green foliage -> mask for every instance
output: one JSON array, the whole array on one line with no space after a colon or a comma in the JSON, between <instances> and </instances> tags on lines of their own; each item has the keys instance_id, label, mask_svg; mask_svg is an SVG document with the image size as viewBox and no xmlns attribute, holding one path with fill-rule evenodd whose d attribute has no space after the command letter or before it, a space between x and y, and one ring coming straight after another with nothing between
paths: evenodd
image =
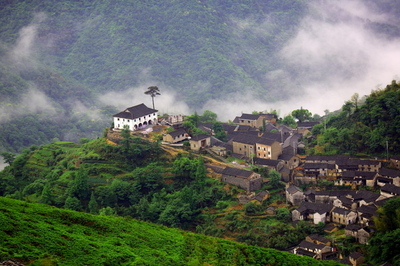
<instances>
[{"instance_id":1,"label":"green foliage","mask_svg":"<svg viewBox=\"0 0 400 266\"><path fill-rule=\"evenodd\" d=\"M282 120L282 124L283 124L290 127L295 128L296 128L296 122L293 116L292 115L289 115L285 116Z\"/></svg>"},{"instance_id":2,"label":"green foliage","mask_svg":"<svg viewBox=\"0 0 400 266\"><path fill-rule=\"evenodd\" d=\"M273 189L282 188L284 186L281 181L281 175L276 171L272 169L273 170L269 170L269 175L268 173L269 179L269 184Z\"/></svg>"},{"instance_id":3,"label":"green foliage","mask_svg":"<svg viewBox=\"0 0 400 266\"><path fill-rule=\"evenodd\" d=\"M283 222L287 222L286 223L291 221L291 215L290 211L286 208L278 208L276 211L276 217L279 221Z\"/></svg>"},{"instance_id":4,"label":"green foliage","mask_svg":"<svg viewBox=\"0 0 400 266\"><path fill-rule=\"evenodd\" d=\"M82 208L81 201L80 203L79 199L73 196L68 196L65 202L64 208L77 211L80 211Z\"/></svg>"},{"instance_id":5,"label":"green foliage","mask_svg":"<svg viewBox=\"0 0 400 266\"><path fill-rule=\"evenodd\" d=\"M8 152L2 152L1 154L0 152L0 156L2 156L5 163L10 164L15 160L16 155L12 153Z\"/></svg>"},{"instance_id":6,"label":"green foliage","mask_svg":"<svg viewBox=\"0 0 400 266\"><path fill-rule=\"evenodd\" d=\"M4 198L0 198L0 235L3 242L0 246L0 261L13 258L25 264L47 262L47 264L72 265L133 265L137 264L152 265L259 265L339 265L338 263L327 261L319 261L275 250L249 246L225 240L164 227L162 226L119 217L91 215L72 211L57 209L47 206L23 202Z\"/></svg>"},{"instance_id":7,"label":"green foliage","mask_svg":"<svg viewBox=\"0 0 400 266\"><path fill-rule=\"evenodd\" d=\"M391 198L380 208L378 209L377 214L378 214L374 219L376 229L380 232L385 232L394 230L400 228L400 198Z\"/></svg>"},{"instance_id":8,"label":"green foliage","mask_svg":"<svg viewBox=\"0 0 400 266\"><path fill-rule=\"evenodd\" d=\"M291 115L299 121L299 122L303 122L310 119L312 115L312 114L309 110L301 108L302 109L297 109L292 111ZM289 117L288 119L290 119Z\"/></svg>"},{"instance_id":9,"label":"green foliage","mask_svg":"<svg viewBox=\"0 0 400 266\"><path fill-rule=\"evenodd\" d=\"M245 204L244 208L246 215L258 215L262 213L263 213L264 209L261 205L253 203L254 202L249 202Z\"/></svg>"},{"instance_id":10,"label":"green foliage","mask_svg":"<svg viewBox=\"0 0 400 266\"><path fill-rule=\"evenodd\" d=\"M203 114L200 117L200 122L216 122L217 118L217 114L209 110L205 110L204 112L203 110Z\"/></svg>"},{"instance_id":11,"label":"green foliage","mask_svg":"<svg viewBox=\"0 0 400 266\"><path fill-rule=\"evenodd\" d=\"M314 127L313 134L320 134L316 143L322 148L325 153L346 153L355 154L359 153L380 154L395 153L400 147L400 143L397 136L400 129L400 85L394 81L384 89L378 90L371 93L366 99L364 104L360 105L359 101L355 99L348 101L344 104L340 113L330 116L327 122L327 129L322 131L322 125Z\"/></svg>"},{"instance_id":12,"label":"green foliage","mask_svg":"<svg viewBox=\"0 0 400 266\"><path fill-rule=\"evenodd\" d=\"M227 136L225 132L221 123L219 122L217 122L213 124L212 128L214 132L216 138L224 142L228 141L227 140Z\"/></svg>"}]
</instances>

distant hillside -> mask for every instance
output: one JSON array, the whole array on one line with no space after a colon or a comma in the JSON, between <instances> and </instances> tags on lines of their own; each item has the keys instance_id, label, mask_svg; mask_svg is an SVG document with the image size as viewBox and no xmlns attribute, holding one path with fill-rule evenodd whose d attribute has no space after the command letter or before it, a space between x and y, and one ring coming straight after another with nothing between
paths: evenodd
<instances>
[{"instance_id":1,"label":"distant hillside","mask_svg":"<svg viewBox=\"0 0 400 266\"><path fill-rule=\"evenodd\" d=\"M363 98L355 97L344 104L340 112L336 114L331 114L326 117L324 124L319 124L313 128L313 134L318 137L311 144L318 144L314 152L322 152L336 154L350 153L353 154L362 153L372 155L379 155L384 156L389 155L399 155L400 143L399 139L400 131L400 83L394 80L383 89L374 91L369 95Z\"/></svg>"},{"instance_id":2,"label":"distant hillside","mask_svg":"<svg viewBox=\"0 0 400 266\"><path fill-rule=\"evenodd\" d=\"M109 116L118 110L108 106L111 96L105 98L106 105L97 98L108 93L114 95L133 87L155 85L178 92L175 101L185 102L194 110L202 108L205 102L212 99L226 99L228 95L247 94L266 101L282 100L292 96L300 95L305 91L300 81L292 80L289 76L305 76L304 70L293 66L288 70L277 54L298 32L301 20L310 13L310 1L298 0L239 0L163 1L72 1L27 0L23 1L0 1L0 151L21 152L24 147L46 143L56 139L76 142L82 137L92 138L98 136L102 128L109 125ZM376 12L390 15L394 20L386 22L364 21L365 27L380 34L385 38L394 38L400 36L400 30L395 20L400 4L394 0L384 2L364 1Z\"/></svg>"},{"instance_id":3,"label":"distant hillside","mask_svg":"<svg viewBox=\"0 0 400 266\"><path fill-rule=\"evenodd\" d=\"M266 249L244 245L216 238L199 235L148 223L117 217L92 215L71 211L0 197L0 238L2 242L0 246L0 261L11 258L28 265L173 265L326 265L340 265L333 262L316 260L270 249Z\"/></svg>"}]
</instances>

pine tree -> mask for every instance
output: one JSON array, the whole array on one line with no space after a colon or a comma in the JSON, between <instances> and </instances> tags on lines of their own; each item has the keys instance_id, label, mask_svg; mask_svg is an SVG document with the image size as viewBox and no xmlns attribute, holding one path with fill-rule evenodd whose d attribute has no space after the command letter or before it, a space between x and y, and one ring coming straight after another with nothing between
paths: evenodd
<instances>
[{"instance_id":1,"label":"pine tree","mask_svg":"<svg viewBox=\"0 0 400 266\"><path fill-rule=\"evenodd\" d=\"M88 204L89 212L93 214L98 214L99 206L95 198L94 193L93 191L91 194L90 200Z\"/></svg>"},{"instance_id":2,"label":"pine tree","mask_svg":"<svg viewBox=\"0 0 400 266\"><path fill-rule=\"evenodd\" d=\"M53 200L53 198L52 191L51 191L49 183L48 184L47 182L42 191L41 198L40 202L48 205L52 204Z\"/></svg>"}]
</instances>

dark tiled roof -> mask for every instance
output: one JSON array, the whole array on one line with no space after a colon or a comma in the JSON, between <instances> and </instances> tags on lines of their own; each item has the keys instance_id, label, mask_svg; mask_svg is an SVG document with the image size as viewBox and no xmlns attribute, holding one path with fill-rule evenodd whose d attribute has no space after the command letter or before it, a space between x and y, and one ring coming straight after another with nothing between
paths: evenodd
<instances>
[{"instance_id":1,"label":"dark tiled roof","mask_svg":"<svg viewBox=\"0 0 400 266\"><path fill-rule=\"evenodd\" d=\"M381 186L381 191L391 193L389 194L400 195L400 187L396 186L392 184L385 184L382 188Z\"/></svg>"},{"instance_id":2,"label":"dark tiled roof","mask_svg":"<svg viewBox=\"0 0 400 266\"><path fill-rule=\"evenodd\" d=\"M315 243L304 240L300 242L299 247L304 249L311 250L309 249L314 250L320 250L324 248L326 246L322 244L315 244Z\"/></svg>"},{"instance_id":3,"label":"dark tiled roof","mask_svg":"<svg viewBox=\"0 0 400 266\"><path fill-rule=\"evenodd\" d=\"M270 140L275 140L282 143L283 141L284 143L285 139L289 136L285 135L281 135L280 133L264 133L259 137L263 138L272 139Z\"/></svg>"},{"instance_id":4,"label":"dark tiled roof","mask_svg":"<svg viewBox=\"0 0 400 266\"><path fill-rule=\"evenodd\" d=\"M376 213L377 208L373 205L367 206L368 205L364 205L360 206L357 210L357 212L359 212L365 214L375 215Z\"/></svg>"},{"instance_id":5,"label":"dark tiled roof","mask_svg":"<svg viewBox=\"0 0 400 266\"><path fill-rule=\"evenodd\" d=\"M359 160L359 164L362 165L378 165L382 162L375 160Z\"/></svg>"},{"instance_id":6,"label":"dark tiled roof","mask_svg":"<svg viewBox=\"0 0 400 266\"><path fill-rule=\"evenodd\" d=\"M258 114L248 114L242 113L242 114L239 118L243 119L252 120L256 120L261 116Z\"/></svg>"},{"instance_id":7,"label":"dark tiled roof","mask_svg":"<svg viewBox=\"0 0 400 266\"><path fill-rule=\"evenodd\" d=\"M218 173L222 173L224 169L224 168L213 165L207 164L206 163L206 167L211 169L215 172Z\"/></svg>"},{"instance_id":8,"label":"dark tiled roof","mask_svg":"<svg viewBox=\"0 0 400 266\"><path fill-rule=\"evenodd\" d=\"M222 172L222 174L232 176L236 176L244 178L247 178L251 176L254 172L241 169L237 168L230 167L226 167Z\"/></svg>"},{"instance_id":9,"label":"dark tiled roof","mask_svg":"<svg viewBox=\"0 0 400 266\"><path fill-rule=\"evenodd\" d=\"M255 145L256 143L258 144L267 145L271 145L276 141L270 139L259 137L247 134L241 134L234 136L233 141L236 142L246 144Z\"/></svg>"},{"instance_id":10,"label":"dark tiled roof","mask_svg":"<svg viewBox=\"0 0 400 266\"><path fill-rule=\"evenodd\" d=\"M303 167L305 169L303 170L314 169L334 169L335 167L335 165L334 164L322 163L305 163Z\"/></svg>"},{"instance_id":11,"label":"dark tiled roof","mask_svg":"<svg viewBox=\"0 0 400 266\"><path fill-rule=\"evenodd\" d=\"M336 228L338 228L333 224L329 224L325 225L323 229L327 231L331 231Z\"/></svg>"},{"instance_id":12,"label":"dark tiled roof","mask_svg":"<svg viewBox=\"0 0 400 266\"><path fill-rule=\"evenodd\" d=\"M113 115L113 117L117 117L129 119L133 119L137 118L154 113L159 111L148 107L142 103L138 105L130 107L125 110L124 111L117 114Z\"/></svg>"},{"instance_id":13,"label":"dark tiled roof","mask_svg":"<svg viewBox=\"0 0 400 266\"><path fill-rule=\"evenodd\" d=\"M178 129L169 133L167 133L173 137L179 136L188 132L185 131L185 129L181 128L179 129Z\"/></svg>"},{"instance_id":14,"label":"dark tiled roof","mask_svg":"<svg viewBox=\"0 0 400 266\"><path fill-rule=\"evenodd\" d=\"M243 119L252 120L256 120L261 116L265 117L266 120L270 120L274 118L276 116L273 114L247 114L243 113L239 118Z\"/></svg>"},{"instance_id":15,"label":"dark tiled roof","mask_svg":"<svg viewBox=\"0 0 400 266\"><path fill-rule=\"evenodd\" d=\"M354 259L357 260L358 258L363 257L363 254L362 254L358 252L354 252L350 253L349 257Z\"/></svg>"},{"instance_id":16,"label":"dark tiled roof","mask_svg":"<svg viewBox=\"0 0 400 266\"><path fill-rule=\"evenodd\" d=\"M308 251L302 248L297 248L296 250L296 254L299 255L311 257L314 257L316 254L314 252Z\"/></svg>"},{"instance_id":17,"label":"dark tiled roof","mask_svg":"<svg viewBox=\"0 0 400 266\"><path fill-rule=\"evenodd\" d=\"M350 158L350 156L348 155L310 155L312 156L307 156L306 160L309 161L331 161L346 160Z\"/></svg>"},{"instance_id":18,"label":"dark tiled roof","mask_svg":"<svg viewBox=\"0 0 400 266\"><path fill-rule=\"evenodd\" d=\"M299 122L297 125L298 129L300 127L307 128L311 128L316 125L321 123L319 122Z\"/></svg>"},{"instance_id":19,"label":"dark tiled roof","mask_svg":"<svg viewBox=\"0 0 400 266\"><path fill-rule=\"evenodd\" d=\"M343 215L348 215L351 211L347 209L343 208L341 208L337 207L333 209L332 212L333 213L337 213Z\"/></svg>"},{"instance_id":20,"label":"dark tiled roof","mask_svg":"<svg viewBox=\"0 0 400 266\"><path fill-rule=\"evenodd\" d=\"M357 201L364 200L366 202L373 202L380 197L380 195L376 193L370 191L360 190L359 191L358 190L354 196L353 194L353 199Z\"/></svg>"},{"instance_id":21,"label":"dark tiled roof","mask_svg":"<svg viewBox=\"0 0 400 266\"><path fill-rule=\"evenodd\" d=\"M386 177L392 178L399 177L400 177L400 171L398 170L385 168L381 168L379 171L379 175Z\"/></svg>"},{"instance_id":22,"label":"dark tiled roof","mask_svg":"<svg viewBox=\"0 0 400 266\"><path fill-rule=\"evenodd\" d=\"M356 191L352 191L344 190L333 191L329 190L330 191L315 191L314 195L325 195L331 197L335 197L346 196L350 195L351 196L356 194Z\"/></svg>"},{"instance_id":23,"label":"dark tiled roof","mask_svg":"<svg viewBox=\"0 0 400 266\"><path fill-rule=\"evenodd\" d=\"M300 212L301 213L317 213L321 214L329 212L332 210L333 206L332 204L315 203L309 202L302 202L301 206L296 210Z\"/></svg>"},{"instance_id":24,"label":"dark tiled roof","mask_svg":"<svg viewBox=\"0 0 400 266\"><path fill-rule=\"evenodd\" d=\"M357 231L362 228L360 225L354 224L348 224L350 225L346 225L345 230L353 231Z\"/></svg>"},{"instance_id":25,"label":"dark tiled roof","mask_svg":"<svg viewBox=\"0 0 400 266\"><path fill-rule=\"evenodd\" d=\"M266 196L269 192L264 190L260 192L255 196L255 199L261 202L263 200L264 196Z\"/></svg>"},{"instance_id":26,"label":"dark tiled roof","mask_svg":"<svg viewBox=\"0 0 400 266\"><path fill-rule=\"evenodd\" d=\"M286 190L288 193L293 194L299 191L301 192L301 190L297 187L293 185L290 185Z\"/></svg>"},{"instance_id":27,"label":"dark tiled roof","mask_svg":"<svg viewBox=\"0 0 400 266\"><path fill-rule=\"evenodd\" d=\"M254 158L253 161L254 159L254 164L259 165L274 167L278 167L276 166L278 165L280 161L278 160L267 159L259 158Z\"/></svg>"},{"instance_id":28,"label":"dark tiled roof","mask_svg":"<svg viewBox=\"0 0 400 266\"><path fill-rule=\"evenodd\" d=\"M295 155L285 154L281 154L279 157L280 160L288 161L292 159L294 156Z\"/></svg>"},{"instance_id":29,"label":"dark tiled roof","mask_svg":"<svg viewBox=\"0 0 400 266\"><path fill-rule=\"evenodd\" d=\"M327 243L332 241L329 239L316 234L312 234L308 236L310 239L323 243Z\"/></svg>"},{"instance_id":30,"label":"dark tiled roof","mask_svg":"<svg viewBox=\"0 0 400 266\"><path fill-rule=\"evenodd\" d=\"M285 125L279 125L278 128L279 131L288 132L292 132L293 130L294 129L290 127Z\"/></svg>"},{"instance_id":31,"label":"dark tiled roof","mask_svg":"<svg viewBox=\"0 0 400 266\"><path fill-rule=\"evenodd\" d=\"M358 159L348 159L346 160L340 160L336 161L336 163L340 168L353 167L353 168L356 167L357 169L360 164L360 160Z\"/></svg>"},{"instance_id":32,"label":"dark tiled roof","mask_svg":"<svg viewBox=\"0 0 400 266\"><path fill-rule=\"evenodd\" d=\"M201 134L196 136L191 137L191 140L193 140L197 141L205 139L210 137L210 136L205 134Z\"/></svg>"}]
</instances>

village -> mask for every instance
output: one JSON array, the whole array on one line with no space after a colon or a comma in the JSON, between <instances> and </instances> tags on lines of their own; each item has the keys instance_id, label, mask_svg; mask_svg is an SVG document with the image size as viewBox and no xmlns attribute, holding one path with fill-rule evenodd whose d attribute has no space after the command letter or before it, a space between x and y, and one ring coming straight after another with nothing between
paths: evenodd
<instances>
[{"instance_id":1,"label":"village","mask_svg":"<svg viewBox=\"0 0 400 266\"><path fill-rule=\"evenodd\" d=\"M334 235L334 231L343 230L346 236L352 236L357 243L366 245L375 225L373 218L380 207L390 198L400 196L400 156L395 156L384 159L372 158L356 158L349 155L304 155L305 139L312 137L311 129L320 122L299 122L295 128L277 124L276 114L242 114L233 118L231 123L221 123L227 142L216 138L212 123L198 123L197 127L202 130L202 134L192 135L182 126L185 120L184 115L159 116L158 110L150 108L142 103L128 108L113 116L113 127L110 132L118 132L126 128L136 134L146 137L160 125L169 130L162 131L162 145L185 148L194 153L204 154L226 163L226 157L236 158L239 163L235 161L224 167L207 165L209 171L221 181L242 188L243 192L238 196L238 201L243 204L252 201L261 202L269 197L269 192L261 188L267 181L260 174L250 170L251 166L264 167L278 172L285 187L286 203L291 212L292 223L304 220L314 224L325 224L324 232ZM310 235L290 251L296 254L307 256L322 260L335 258L348 265L361 265L364 260L363 254L354 251L346 258L340 257L334 245L334 239L316 235ZM333 185L323 188L314 186L324 180Z\"/></svg>"}]
</instances>

